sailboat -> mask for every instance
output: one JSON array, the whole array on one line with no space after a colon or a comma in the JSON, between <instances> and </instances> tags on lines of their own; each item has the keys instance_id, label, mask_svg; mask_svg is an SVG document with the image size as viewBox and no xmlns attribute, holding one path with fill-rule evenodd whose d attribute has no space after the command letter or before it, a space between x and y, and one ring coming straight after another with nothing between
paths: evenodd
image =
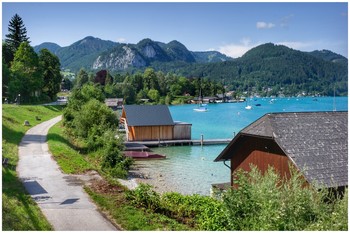
<instances>
[{"instance_id":1,"label":"sailboat","mask_svg":"<svg viewBox=\"0 0 350 233\"><path fill-rule=\"evenodd\" d=\"M204 112L208 111L207 106L206 108L206 104L202 104L201 89L200 90L198 101L198 107L193 109L194 111L199 112Z\"/></svg>"},{"instance_id":2,"label":"sailboat","mask_svg":"<svg viewBox=\"0 0 350 233\"><path fill-rule=\"evenodd\" d=\"M248 100L247 99L245 109L250 110L252 109L252 106L248 104Z\"/></svg>"},{"instance_id":3,"label":"sailboat","mask_svg":"<svg viewBox=\"0 0 350 233\"><path fill-rule=\"evenodd\" d=\"M245 109L250 110L253 108L251 107L253 106L249 105L248 100L249 102L249 91L247 94L246 104Z\"/></svg>"}]
</instances>

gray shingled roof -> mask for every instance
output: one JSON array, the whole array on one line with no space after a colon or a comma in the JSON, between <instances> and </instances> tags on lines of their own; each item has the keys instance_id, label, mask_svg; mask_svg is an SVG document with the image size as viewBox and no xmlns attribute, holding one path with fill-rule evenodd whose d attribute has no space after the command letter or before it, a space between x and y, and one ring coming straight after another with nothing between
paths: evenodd
<instances>
[{"instance_id":1,"label":"gray shingled roof","mask_svg":"<svg viewBox=\"0 0 350 233\"><path fill-rule=\"evenodd\" d=\"M167 105L124 105L124 109L126 116L127 122L129 126L143 126L174 125L174 122Z\"/></svg>"},{"instance_id":2,"label":"gray shingled roof","mask_svg":"<svg viewBox=\"0 0 350 233\"><path fill-rule=\"evenodd\" d=\"M267 114L262 117L245 128L235 137L228 147L234 146L235 142L242 136L249 136L270 138L276 142L289 158L303 173L308 182L314 182L325 185L326 187L343 186L347 186L348 182L348 112L301 112L299 113L279 113ZM221 161L230 159L233 154L231 153L232 149L226 148L214 161Z\"/></svg>"}]
</instances>

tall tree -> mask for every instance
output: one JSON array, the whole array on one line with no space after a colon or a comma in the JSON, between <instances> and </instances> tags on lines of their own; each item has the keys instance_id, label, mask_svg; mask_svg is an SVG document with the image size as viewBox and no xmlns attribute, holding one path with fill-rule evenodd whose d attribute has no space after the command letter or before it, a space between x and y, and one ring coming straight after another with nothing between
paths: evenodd
<instances>
[{"instance_id":1,"label":"tall tree","mask_svg":"<svg viewBox=\"0 0 350 233\"><path fill-rule=\"evenodd\" d=\"M62 81L62 76L60 73L60 63L58 57L54 55L47 49L42 49L39 54L39 62L40 66L43 76L43 92L49 96L51 100L55 100L54 99L56 95L60 90L60 85Z\"/></svg>"},{"instance_id":2,"label":"tall tree","mask_svg":"<svg viewBox=\"0 0 350 233\"><path fill-rule=\"evenodd\" d=\"M23 42L19 47L15 54L13 62L11 68L12 75L9 81L9 93L12 98L16 98L20 93L21 97L21 102L30 102L33 97L39 97L43 83L42 73L39 68L39 62L38 55L34 51L34 49L30 46L28 42Z\"/></svg>"},{"instance_id":3,"label":"tall tree","mask_svg":"<svg viewBox=\"0 0 350 233\"><path fill-rule=\"evenodd\" d=\"M30 43L29 38L28 36L27 38L27 31L23 22L22 18L17 14L15 14L10 20L8 28L9 34L6 34L6 37L5 41L9 46L13 54L16 52L22 42L26 42Z\"/></svg>"}]
</instances>

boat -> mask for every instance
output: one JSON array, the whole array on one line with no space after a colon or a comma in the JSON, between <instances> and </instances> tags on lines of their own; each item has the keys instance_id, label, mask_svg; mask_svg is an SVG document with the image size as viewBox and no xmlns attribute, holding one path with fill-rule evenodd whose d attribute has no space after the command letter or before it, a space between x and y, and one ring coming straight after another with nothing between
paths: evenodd
<instances>
[{"instance_id":1,"label":"boat","mask_svg":"<svg viewBox=\"0 0 350 233\"><path fill-rule=\"evenodd\" d=\"M245 109L250 110L253 108L251 107L253 106L249 105L248 100L247 98L246 103Z\"/></svg>"},{"instance_id":2,"label":"boat","mask_svg":"<svg viewBox=\"0 0 350 233\"><path fill-rule=\"evenodd\" d=\"M259 103L257 104L254 105L256 106L261 106L261 104Z\"/></svg>"},{"instance_id":3,"label":"boat","mask_svg":"<svg viewBox=\"0 0 350 233\"><path fill-rule=\"evenodd\" d=\"M205 112L209 110L204 106L200 106L197 108L193 109L194 111L199 112Z\"/></svg>"},{"instance_id":4,"label":"boat","mask_svg":"<svg viewBox=\"0 0 350 233\"><path fill-rule=\"evenodd\" d=\"M249 89L248 87L247 96L247 97L245 101L246 101L246 105L245 108L246 110L250 110L253 108L251 107L253 106L249 105L248 101L249 103Z\"/></svg>"},{"instance_id":5,"label":"boat","mask_svg":"<svg viewBox=\"0 0 350 233\"><path fill-rule=\"evenodd\" d=\"M252 109L252 106L248 105L245 107L245 109L250 110Z\"/></svg>"},{"instance_id":6,"label":"boat","mask_svg":"<svg viewBox=\"0 0 350 233\"><path fill-rule=\"evenodd\" d=\"M193 109L194 111L199 112L206 112L208 111L207 104L200 103L202 102L201 99L202 99L201 94L201 89L200 89L198 101L199 101L198 107Z\"/></svg>"},{"instance_id":7,"label":"boat","mask_svg":"<svg viewBox=\"0 0 350 233\"><path fill-rule=\"evenodd\" d=\"M164 159L167 157L164 155L154 153L139 151L125 151L123 152L126 157L130 157L136 159Z\"/></svg>"}]
</instances>

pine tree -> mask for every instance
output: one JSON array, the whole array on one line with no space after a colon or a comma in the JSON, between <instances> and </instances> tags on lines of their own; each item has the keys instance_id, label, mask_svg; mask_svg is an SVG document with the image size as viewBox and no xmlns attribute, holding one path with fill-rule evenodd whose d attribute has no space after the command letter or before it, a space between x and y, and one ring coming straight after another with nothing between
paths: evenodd
<instances>
[{"instance_id":1,"label":"pine tree","mask_svg":"<svg viewBox=\"0 0 350 233\"><path fill-rule=\"evenodd\" d=\"M8 29L9 33L6 36L5 42L7 43L13 53L14 54L17 50L22 42L26 42L30 43L29 38L28 36L27 38L27 31L23 22L22 18L17 14L15 14L11 19L9 23Z\"/></svg>"}]
</instances>

